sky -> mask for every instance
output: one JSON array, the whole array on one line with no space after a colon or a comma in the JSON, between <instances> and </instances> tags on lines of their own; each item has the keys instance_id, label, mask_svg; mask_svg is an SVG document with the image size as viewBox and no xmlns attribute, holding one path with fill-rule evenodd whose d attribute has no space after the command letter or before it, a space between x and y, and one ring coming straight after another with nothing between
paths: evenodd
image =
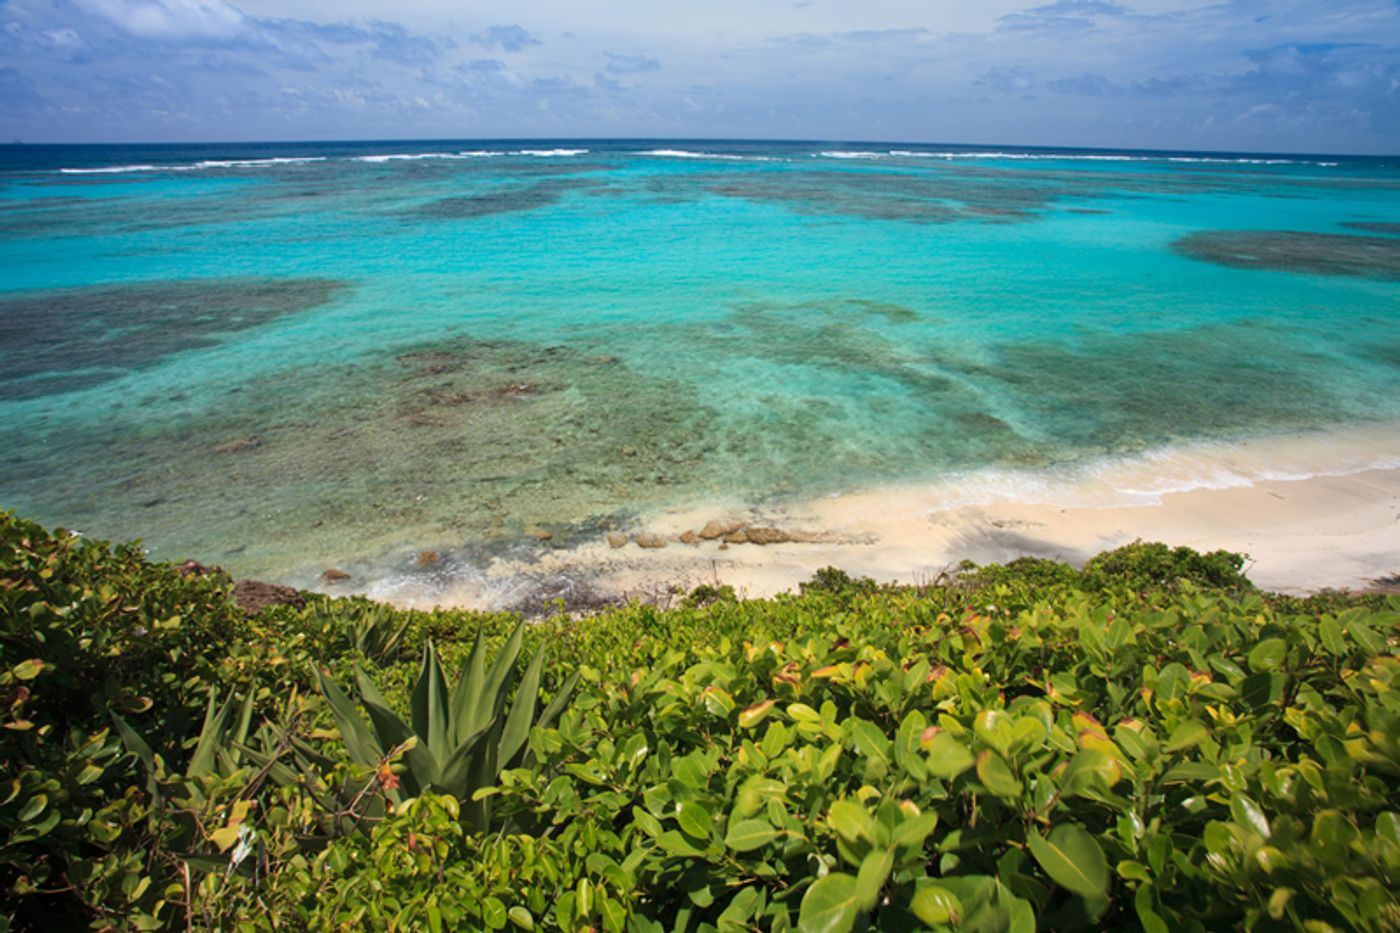
<instances>
[{"instance_id":1,"label":"sky","mask_svg":"<svg viewBox=\"0 0 1400 933\"><path fill-rule=\"evenodd\" d=\"M974 0L599 0L394 0L0 0L0 141L81 142L414 138L753 138L1400 154L1400 0Z\"/></svg>"}]
</instances>

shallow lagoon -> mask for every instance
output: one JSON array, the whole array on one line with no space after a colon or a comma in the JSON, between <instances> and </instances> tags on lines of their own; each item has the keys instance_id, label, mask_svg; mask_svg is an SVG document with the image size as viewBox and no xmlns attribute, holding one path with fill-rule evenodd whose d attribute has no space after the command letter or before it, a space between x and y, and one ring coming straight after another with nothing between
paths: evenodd
<instances>
[{"instance_id":1,"label":"shallow lagoon","mask_svg":"<svg viewBox=\"0 0 1400 933\"><path fill-rule=\"evenodd\" d=\"M275 145L249 149L16 147L0 164L0 419L9 440L0 456L0 504L103 537L142 536L159 557L198 557L243 573L276 575L353 560L389 573L423 547L467 563L490 555L576 541L655 509L713 500L763 502L1014 467L1053 471L1195 441L1391 419L1400 415L1400 165L1371 160L949 150L944 147L645 143L478 144Z\"/></svg>"}]
</instances>

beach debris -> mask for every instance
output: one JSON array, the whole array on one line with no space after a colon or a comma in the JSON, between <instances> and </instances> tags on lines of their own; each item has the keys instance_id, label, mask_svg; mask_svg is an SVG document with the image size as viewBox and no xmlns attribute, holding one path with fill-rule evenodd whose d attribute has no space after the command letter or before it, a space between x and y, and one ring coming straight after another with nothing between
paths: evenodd
<instances>
[{"instance_id":1,"label":"beach debris","mask_svg":"<svg viewBox=\"0 0 1400 933\"><path fill-rule=\"evenodd\" d=\"M417 566L422 567L430 566L439 562L441 558L437 551L425 550L418 554L415 562Z\"/></svg>"},{"instance_id":2,"label":"beach debris","mask_svg":"<svg viewBox=\"0 0 1400 933\"><path fill-rule=\"evenodd\" d=\"M606 534L606 539L610 547L614 549L619 549L626 545L629 539L626 534L618 531L611 531Z\"/></svg>"},{"instance_id":3,"label":"beach debris","mask_svg":"<svg viewBox=\"0 0 1400 933\"><path fill-rule=\"evenodd\" d=\"M700 538L708 540L719 539L736 532L744 527L744 522L731 520L710 520L699 533Z\"/></svg>"},{"instance_id":4,"label":"beach debris","mask_svg":"<svg viewBox=\"0 0 1400 933\"><path fill-rule=\"evenodd\" d=\"M635 448L630 446L623 446L620 450L620 454L625 457L632 457L636 456L637 452Z\"/></svg>"},{"instance_id":5,"label":"beach debris","mask_svg":"<svg viewBox=\"0 0 1400 933\"><path fill-rule=\"evenodd\" d=\"M668 545L666 539L660 535L652 533L639 533L633 539L639 547L647 549L657 549L664 548Z\"/></svg>"},{"instance_id":6,"label":"beach debris","mask_svg":"<svg viewBox=\"0 0 1400 933\"><path fill-rule=\"evenodd\" d=\"M320 576L321 581L328 584L340 583L350 579L351 575L343 570L336 568L327 568Z\"/></svg>"},{"instance_id":7,"label":"beach debris","mask_svg":"<svg viewBox=\"0 0 1400 933\"><path fill-rule=\"evenodd\" d=\"M234 453L254 449L261 446L263 442L258 436L251 435L214 444L210 448L211 452L221 454Z\"/></svg>"},{"instance_id":8,"label":"beach debris","mask_svg":"<svg viewBox=\"0 0 1400 933\"><path fill-rule=\"evenodd\" d=\"M305 608L305 600L295 588L252 580L241 580L236 582L233 591L233 597L237 606L249 616L255 616L270 606L287 605L299 610Z\"/></svg>"}]
</instances>

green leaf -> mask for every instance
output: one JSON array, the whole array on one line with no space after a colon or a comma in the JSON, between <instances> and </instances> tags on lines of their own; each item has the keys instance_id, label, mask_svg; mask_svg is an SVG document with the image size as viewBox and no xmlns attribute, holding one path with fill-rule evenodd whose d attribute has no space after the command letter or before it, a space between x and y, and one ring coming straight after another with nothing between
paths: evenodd
<instances>
[{"instance_id":1,"label":"green leaf","mask_svg":"<svg viewBox=\"0 0 1400 933\"><path fill-rule=\"evenodd\" d=\"M1241 685L1241 698L1256 710L1278 703L1282 699L1285 680L1283 674L1260 671L1249 675Z\"/></svg>"},{"instance_id":2,"label":"green leaf","mask_svg":"<svg viewBox=\"0 0 1400 933\"><path fill-rule=\"evenodd\" d=\"M1258 643L1250 652L1247 659L1251 671L1258 672L1265 672L1277 670L1283 665L1287 650L1287 643L1282 638L1269 638Z\"/></svg>"},{"instance_id":3,"label":"green leaf","mask_svg":"<svg viewBox=\"0 0 1400 933\"><path fill-rule=\"evenodd\" d=\"M896 826L891 836L891 845L902 848L917 849L921 847L926 839L936 827L938 820L936 812L930 811L902 821Z\"/></svg>"},{"instance_id":4,"label":"green leaf","mask_svg":"<svg viewBox=\"0 0 1400 933\"><path fill-rule=\"evenodd\" d=\"M1181 724L1172 732L1164 746L1165 751L1174 752L1195 746L1209 737L1209 732L1203 724L1195 720L1187 720Z\"/></svg>"},{"instance_id":5,"label":"green leaf","mask_svg":"<svg viewBox=\"0 0 1400 933\"><path fill-rule=\"evenodd\" d=\"M34 658L22 662L16 665L11 669L11 673L15 678L25 681L34 679L44 670L45 664L41 659Z\"/></svg>"},{"instance_id":6,"label":"green leaf","mask_svg":"<svg viewBox=\"0 0 1400 933\"><path fill-rule=\"evenodd\" d=\"M504 703L510 687L510 677L521 649L525 624L523 620L518 622L511 634L498 651L486 676L482 689L483 706L480 712L484 720L475 724L479 726L487 719L491 719L499 715L504 709Z\"/></svg>"},{"instance_id":7,"label":"green leaf","mask_svg":"<svg viewBox=\"0 0 1400 933\"><path fill-rule=\"evenodd\" d=\"M449 711L447 684L436 650L430 641L425 644L419 675L411 699L411 718L413 731L430 749L441 765L441 756L447 754L447 749L455 747L455 736L448 731L453 725L454 713ZM478 638L471 660L481 665L481 638L478 630ZM478 672L472 682L479 684L482 675ZM465 725L461 719L457 718L458 725ZM469 733L476 730L465 730Z\"/></svg>"},{"instance_id":8,"label":"green leaf","mask_svg":"<svg viewBox=\"0 0 1400 933\"><path fill-rule=\"evenodd\" d=\"M769 699L754 704L741 711L738 717L738 726L746 729L753 728L764 720L775 705L775 700Z\"/></svg>"},{"instance_id":9,"label":"green leaf","mask_svg":"<svg viewBox=\"0 0 1400 933\"><path fill-rule=\"evenodd\" d=\"M802 933L844 933L851 930L859 911L859 902L856 879L849 874L834 872L816 880L808 889L802 900L799 915L798 926Z\"/></svg>"},{"instance_id":10,"label":"green leaf","mask_svg":"<svg viewBox=\"0 0 1400 933\"><path fill-rule=\"evenodd\" d=\"M1342 655L1346 653L1347 648L1344 634L1340 625L1332 618L1324 615L1318 622L1318 633L1323 646L1328 653L1334 655Z\"/></svg>"},{"instance_id":11,"label":"green leaf","mask_svg":"<svg viewBox=\"0 0 1400 933\"><path fill-rule=\"evenodd\" d=\"M982 742L1004 757L1009 757L1012 743L1015 737L1015 730L1012 717L1004 711L992 709L984 709L977 714L974 721L974 735Z\"/></svg>"},{"instance_id":12,"label":"green leaf","mask_svg":"<svg viewBox=\"0 0 1400 933\"><path fill-rule=\"evenodd\" d=\"M781 832L764 820L752 819L738 822L730 825L725 838L725 845L734 851L745 852L760 848L779 836Z\"/></svg>"},{"instance_id":13,"label":"green leaf","mask_svg":"<svg viewBox=\"0 0 1400 933\"><path fill-rule=\"evenodd\" d=\"M1005 760L997 753L988 749L978 754L976 765L977 777L985 787L996 796L1008 799L1019 797L1024 786L1014 775Z\"/></svg>"},{"instance_id":14,"label":"green leaf","mask_svg":"<svg viewBox=\"0 0 1400 933\"><path fill-rule=\"evenodd\" d=\"M974 765L975 761L974 757L968 748L950 733L940 732L932 740L928 748L928 769L931 774L946 781L956 777Z\"/></svg>"},{"instance_id":15,"label":"green leaf","mask_svg":"<svg viewBox=\"0 0 1400 933\"><path fill-rule=\"evenodd\" d=\"M505 906L497 897L486 897L482 903L482 920L489 929L501 929L505 927L507 922L507 912Z\"/></svg>"},{"instance_id":16,"label":"green leaf","mask_svg":"<svg viewBox=\"0 0 1400 933\"><path fill-rule=\"evenodd\" d=\"M945 888L931 884L916 891L910 906L911 911L923 922L932 927L960 925L962 918L962 907L958 898Z\"/></svg>"},{"instance_id":17,"label":"green leaf","mask_svg":"<svg viewBox=\"0 0 1400 933\"><path fill-rule=\"evenodd\" d=\"M1060 824L1052 830L1048 840L1035 831L1028 834L1027 843L1032 855L1051 879L1072 892L1085 897L1102 898L1107 896L1110 878L1106 858L1096 839L1080 826L1073 824Z\"/></svg>"},{"instance_id":18,"label":"green leaf","mask_svg":"<svg viewBox=\"0 0 1400 933\"><path fill-rule=\"evenodd\" d=\"M212 773L216 752L223 743L225 728L232 709L232 695L216 710L217 694L211 688L205 718L197 743L186 769L187 774L192 777L202 777Z\"/></svg>"},{"instance_id":19,"label":"green leaf","mask_svg":"<svg viewBox=\"0 0 1400 933\"><path fill-rule=\"evenodd\" d=\"M509 909L507 913L508 920L521 929L529 931L534 929L534 922L533 917L528 909L522 906L516 906Z\"/></svg>"},{"instance_id":20,"label":"green leaf","mask_svg":"<svg viewBox=\"0 0 1400 933\"><path fill-rule=\"evenodd\" d=\"M1232 815L1237 823L1252 830L1260 836L1266 839L1271 835L1270 827L1267 819L1254 801L1246 795L1237 794L1230 800L1230 808Z\"/></svg>"},{"instance_id":21,"label":"green leaf","mask_svg":"<svg viewBox=\"0 0 1400 933\"><path fill-rule=\"evenodd\" d=\"M863 719L857 719L852 722L852 737L860 754L877 762L879 766L886 768L891 764L891 743L881 730L875 724Z\"/></svg>"},{"instance_id":22,"label":"green leaf","mask_svg":"<svg viewBox=\"0 0 1400 933\"><path fill-rule=\"evenodd\" d=\"M855 842L860 840L873 841L874 836L871 817L862 805L851 800L844 799L834 802L828 814L828 821L832 828L849 842Z\"/></svg>"},{"instance_id":23,"label":"green leaf","mask_svg":"<svg viewBox=\"0 0 1400 933\"><path fill-rule=\"evenodd\" d=\"M856 880L856 892L861 910L871 910L879 900L880 892L894 865L894 854L892 849L877 849L868 853L861 863Z\"/></svg>"},{"instance_id":24,"label":"green leaf","mask_svg":"<svg viewBox=\"0 0 1400 933\"><path fill-rule=\"evenodd\" d=\"M694 858L704 855L703 851L688 842L683 834L674 830L669 830L656 837L657 844L667 853L674 856L686 858Z\"/></svg>"},{"instance_id":25,"label":"green leaf","mask_svg":"<svg viewBox=\"0 0 1400 933\"><path fill-rule=\"evenodd\" d=\"M697 803L688 801L680 804L677 811L677 819L681 829L691 837L701 840L708 840L713 822L713 815L704 807Z\"/></svg>"},{"instance_id":26,"label":"green leaf","mask_svg":"<svg viewBox=\"0 0 1400 933\"><path fill-rule=\"evenodd\" d=\"M369 728L356 709L354 704L335 682L318 669L317 676L320 688L352 761L362 766L374 767L383 755Z\"/></svg>"},{"instance_id":27,"label":"green leaf","mask_svg":"<svg viewBox=\"0 0 1400 933\"><path fill-rule=\"evenodd\" d=\"M1347 624L1346 631L1363 649L1369 655L1378 655L1382 653L1385 647L1385 640L1367 625L1356 619Z\"/></svg>"},{"instance_id":28,"label":"green leaf","mask_svg":"<svg viewBox=\"0 0 1400 933\"><path fill-rule=\"evenodd\" d=\"M498 747L498 767L503 768L512 767L514 758L524 746L533 723L538 699L539 686L545 655L544 650L538 650L522 678L513 703L504 725Z\"/></svg>"},{"instance_id":29,"label":"green leaf","mask_svg":"<svg viewBox=\"0 0 1400 933\"><path fill-rule=\"evenodd\" d=\"M18 819L22 822L32 822L43 812L49 801L45 794L40 793L33 796L28 799L18 813Z\"/></svg>"}]
</instances>

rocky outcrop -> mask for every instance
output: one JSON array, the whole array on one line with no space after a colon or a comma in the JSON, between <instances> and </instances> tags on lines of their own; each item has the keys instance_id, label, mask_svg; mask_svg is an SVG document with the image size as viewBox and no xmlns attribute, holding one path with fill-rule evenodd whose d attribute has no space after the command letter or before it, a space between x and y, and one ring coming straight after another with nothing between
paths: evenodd
<instances>
[{"instance_id":1,"label":"rocky outcrop","mask_svg":"<svg viewBox=\"0 0 1400 933\"><path fill-rule=\"evenodd\" d=\"M710 520L699 533L700 538L708 540L721 539L738 531L745 526L742 521L729 520Z\"/></svg>"},{"instance_id":2,"label":"rocky outcrop","mask_svg":"<svg viewBox=\"0 0 1400 933\"><path fill-rule=\"evenodd\" d=\"M614 549L618 549L624 547L629 539L626 534L618 531L611 531L606 534L606 539L610 547Z\"/></svg>"},{"instance_id":3,"label":"rocky outcrop","mask_svg":"<svg viewBox=\"0 0 1400 933\"><path fill-rule=\"evenodd\" d=\"M639 533L633 538L638 546L645 549L657 549L664 548L668 545L666 539L660 535L651 533Z\"/></svg>"},{"instance_id":4,"label":"rocky outcrop","mask_svg":"<svg viewBox=\"0 0 1400 933\"><path fill-rule=\"evenodd\" d=\"M234 585L233 596L235 602L249 617L254 616L270 606L287 605L299 610L305 607L305 600L297 590L292 587L273 584L252 580L240 580Z\"/></svg>"},{"instance_id":5,"label":"rocky outcrop","mask_svg":"<svg viewBox=\"0 0 1400 933\"><path fill-rule=\"evenodd\" d=\"M228 573L220 567L213 565L206 565L191 559L184 562L178 569L181 575L187 577L206 577L210 576L221 577L227 577Z\"/></svg>"},{"instance_id":6,"label":"rocky outcrop","mask_svg":"<svg viewBox=\"0 0 1400 933\"><path fill-rule=\"evenodd\" d=\"M328 568L320 575L320 579L323 583L330 584L340 583L351 579L351 574L337 568Z\"/></svg>"},{"instance_id":7,"label":"rocky outcrop","mask_svg":"<svg viewBox=\"0 0 1400 933\"><path fill-rule=\"evenodd\" d=\"M744 532L748 543L756 545L769 545L789 542L793 539L789 534L779 529L771 527L748 527Z\"/></svg>"}]
</instances>

